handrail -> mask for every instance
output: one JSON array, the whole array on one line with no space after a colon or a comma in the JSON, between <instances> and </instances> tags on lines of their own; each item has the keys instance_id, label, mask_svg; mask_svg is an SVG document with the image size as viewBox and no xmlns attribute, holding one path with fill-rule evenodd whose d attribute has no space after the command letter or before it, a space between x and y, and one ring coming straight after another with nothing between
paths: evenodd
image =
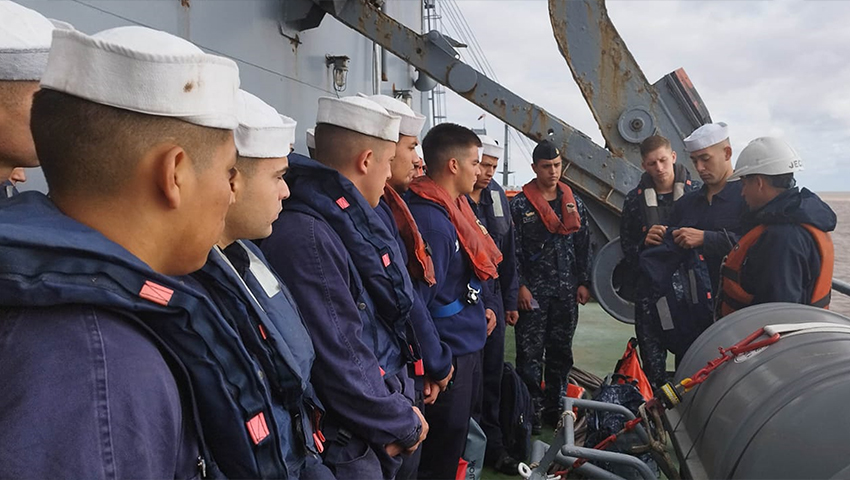
<instances>
[{"instance_id":1,"label":"handrail","mask_svg":"<svg viewBox=\"0 0 850 480\"><path fill-rule=\"evenodd\" d=\"M840 293L845 295L850 296L850 283L844 281L839 279L833 279L832 284L832 289Z\"/></svg>"}]
</instances>

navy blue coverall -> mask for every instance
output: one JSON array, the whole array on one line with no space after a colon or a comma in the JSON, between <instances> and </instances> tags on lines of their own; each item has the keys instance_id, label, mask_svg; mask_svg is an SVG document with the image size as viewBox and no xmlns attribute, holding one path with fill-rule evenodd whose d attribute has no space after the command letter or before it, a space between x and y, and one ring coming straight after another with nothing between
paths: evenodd
<instances>
[{"instance_id":1,"label":"navy blue coverall","mask_svg":"<svg viewBox=\"0 0 850 480\"><path fill-rule=\"evenodd\" d=\"M707 186L703 185L699 190L687 194L676 202L668 226L674 230L679 227L689 227L704 230L704 242L700 250L705 257L712 283L712 292L716 295L719 282L721 264L724 257L738 241L742 233L741 217L746 211L746 204L741 196L741 181L727 182L723 190L713 196L710 204L707 199Z\"/></svg>"},{"instance_id":2,"label":"navy blue coverall","mask_svg":"<svg viewBox=\"0 0 850 480\"><path fill-rule=\"evenodd\" d=\"M505 311L517 311L517 302L518 280L516 260L514 229L510 213L510 205L504 191L495 180L491 180L490 184L483 189L478 204L469 197L469 202L477 217L486 228L503 255L503 260L498 269L499 277L486 282L488 293L484 296L485 307L491 309L496 313L497 325L487 340L483 353L482 367L483 375L483 391L480 424L487 437L487 446L485 460L487 464L494 464L505 450L499 418L500 413L501 385L504 359L506 326L505 319Z\"/></svg>"},{"instance_id":3,"label":"navy blue coverall","mask_svg":"<svg viewBox=\"0 0 850 480\"><path fill-rule=\"evenodd\" d=\"M425 479L454 479L460 458L465 448L469 420L474 412L474 405L480 402L482 380L481 373L481 353L486 341L486 323L483 301L473 305L468 305L453 316L432 319L442 340L450 347L455 365L455 373L449 389L441 394L433 405L426 406L425 414L430 426L429 434L424 443L419 472L419 477ZM468 256L460 245L456 230L444 208L409 191L407 198L410 210L417 223L423 238L431 249L437 283L432 287L419 283L419 294L431 311L466 297L468 285L474 274Z\"/></svg>"}]
</instances>

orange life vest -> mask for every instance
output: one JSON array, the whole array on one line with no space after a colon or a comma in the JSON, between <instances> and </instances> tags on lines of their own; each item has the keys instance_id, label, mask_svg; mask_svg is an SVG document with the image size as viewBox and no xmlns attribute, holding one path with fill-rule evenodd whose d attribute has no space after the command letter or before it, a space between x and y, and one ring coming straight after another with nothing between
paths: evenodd
<instances>
[{"instance_id":1,"label":"orange life vest","mask_svg":"<svg viewBox=\"0 0 850 480\"><path fill-rule=\"evenodd\" d=\"M720 318L752 304L754 296L745 290L741 284L741 271L747 257L748 250L756 243L766 229L766 225L759 225L742 237L725 259L721 271L721 291L719 308ZM834 246L830 235L808 224L801 224L813 237L821 259L820 273L815 282L809 305L828 309L831 296L834 256Z\"/></svg>"}]
</instances>

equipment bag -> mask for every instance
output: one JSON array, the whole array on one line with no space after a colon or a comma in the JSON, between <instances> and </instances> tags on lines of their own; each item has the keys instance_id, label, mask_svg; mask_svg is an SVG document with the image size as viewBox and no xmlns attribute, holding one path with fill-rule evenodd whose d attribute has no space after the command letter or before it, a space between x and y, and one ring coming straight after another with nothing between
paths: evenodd
<instances>
[{"instance_id":1,"label":"equipment bag","mask_svg":"<svg viewBox=\"0 0 850 480\"><path fill-rule=\"evenodd\" d=\"M463 454L459 462L458 469L456 475L456 480L480 480L483 466L487 441L486 435L481 427L474 419L470 418L466 446Z\"/></svg>"},{"instance_id":2,"label":"equipment bag","mask_svg":"<svg viewBox=\"0 0 850 480\"><path fill-rule=\"evenodd\" d=\"M712 296L712 287L708 267L702 254L693 249L683 249L674 244L669 233L661 245L647 249L640 256L640 268L650 284L650 306L651 320L661 332L661 341L666 349L678 356L683 356L694 341L713 323L714 307Z\"/></svg>"},{"instance_id":3,"label":"equipment bag","mask_svg":"<svg viewBox=\"0 0 850 480\"><path fill-rule=\"evenodd\" d=\"M527 387L520 377L511 363L505 363L504 366L501 387L500 422L504 445L509 455L519 461L526 461L531 452L532 406L531 397Z\"/></svg>"},{"instance_id":4,"label":"equipment bag","mask_svg":"<svg viewBox=\"0 0 850 480\"><path fill-rule=\"evenodd\" d=\"M606 377L603 384L593 396L593 400L603 402L622 405L637 415L639 407L646 401L638 388L636 381L627 379L621 375L616 373ZM588 433L585 445L591 447L597 444L611 435L618 433L623 427L627 419L623 414L590 409L587 414ZM636 432L632 431L618 436L616 442L606 450L614 452L628 453L632 447L643 444ZM631 467L607 462L592 462L596 465L627 479L641 478L639 473ZM650 454L646 453L637 456L653 470L657 469L656 465Z\"/></svg>"}]
</instances>

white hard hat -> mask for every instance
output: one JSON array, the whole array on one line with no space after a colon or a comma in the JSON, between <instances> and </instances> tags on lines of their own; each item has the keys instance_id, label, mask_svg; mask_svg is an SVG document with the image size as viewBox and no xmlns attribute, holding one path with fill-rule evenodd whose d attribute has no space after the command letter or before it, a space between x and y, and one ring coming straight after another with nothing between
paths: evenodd
<instances>
[{"instance_id":1,"label":"white hard hat","mask_svg":"<svg viewBox=\"0 0 850 480\"><path fill-rule=\"evenodd\" d=\"M803 164L802 160L795 150L783 140L775 137L760 137L752 141L743 149L738 158L734 172L727 180L735 180L748 175L758 174L771 176L776 175L781 175L803 170Z\"/></svg>"}]
</instances>

